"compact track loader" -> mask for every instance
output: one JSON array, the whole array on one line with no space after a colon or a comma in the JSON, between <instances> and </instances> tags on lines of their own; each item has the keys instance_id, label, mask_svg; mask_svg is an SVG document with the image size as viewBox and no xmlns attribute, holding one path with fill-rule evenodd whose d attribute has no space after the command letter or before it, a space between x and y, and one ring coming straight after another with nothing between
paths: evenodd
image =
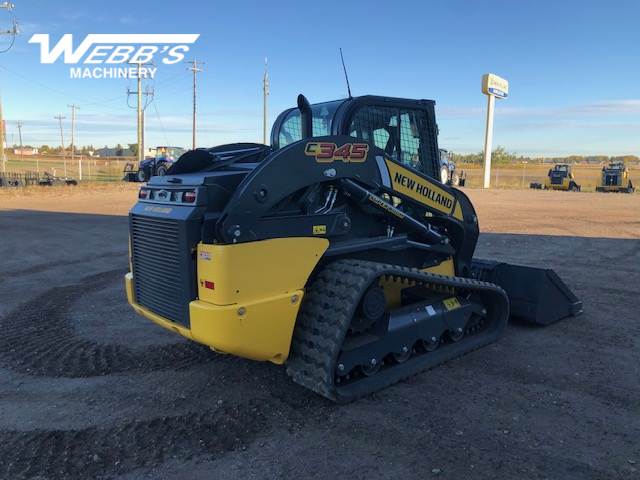
<instances>
[{"instance_id":1,"label":"compact track loader","mask_svg":"<svg viewBox=\"0 0 640 480\"><path fill-rule=\"evenodd\" d=\"M629 172L626 165L622 162L613 162L603 167L601 176L599 180L599 185L595 187L596 192L614 192L633 193L635 192L635 188L629 176Z\"/></svg>"},{"instance_id":2,"label":"compact track loader","mask_svg":"<svg viewBox=\"0 0 640 480\"><path fill-rule=\"evenodd\" d=\"M545 182L544 188L547 189L571 191L581 191L581 186L576 183L572 170L571 165L565 164L558 164L549 170L547 178Z\"/></svg>"},{"instance_id":3,"label":"compact track loader","mask_svg":"<svg viewBox=\"0 0 640 480\"><path fill-rule=\"evenodd\" d=\"M274 123L270 146L248 142L186 152L168 171L140 188L138 201L129 214L131 270L126 276L127 299L136 311L155 322L216 351L284 365L294 381L336 402L348 402L494 341L504 329L510 315L543 325L581 312L581 303L553 271L472 259L480 229L475 211L465 193L439 182L439 161L434 102L373 96L358 97L311 105L301 94L297 107L284 111Z\"/></svg>"}]
</instances>

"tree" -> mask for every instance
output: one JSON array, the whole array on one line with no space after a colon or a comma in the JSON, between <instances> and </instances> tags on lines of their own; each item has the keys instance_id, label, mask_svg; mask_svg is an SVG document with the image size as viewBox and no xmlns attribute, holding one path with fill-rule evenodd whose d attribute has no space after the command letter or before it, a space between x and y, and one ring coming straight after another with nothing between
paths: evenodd
<instances>
[{"instance_id":1,"label":"tree","mask_svg":"<svg viewBox=\"0 0 640 480\"><path fill-rule=\"evenodd\" d=\"M458 154L454 153L453 158L454 163L458 164L459 163L482 163L482 158L483 160L482 154Z\"/></svg>"},{"instance_id":2,"label":"tree","mask_svg":"<svg viewBox=\"0 0 640 480\"><path fill-rule=\"evenodd\" d=\"M622 162L626 164L628 164L638 162L638 157L634 155L623 155L625 156L621 156L611 157L610 161L613 162Z\"/></svg>"},{"instance_id":3,"label":"tree","mask_svg":"<svg viewBox=\"0 0 640 480\"><path fill-rule=\"evenodd\" d=\"M491 158L492 163L500 164L515 163L517 156L517 152L508 152L503 146L498 146L492 151Z\"/></svg>"},{"instance_id":4,"label":"tree","mask_svg":"<svg viewBox=\"0 0 640 480\"><path fill-rule=\"evenodd\" d=\"M136 157L138 156L138 144L136 143L134 144L128 144L129 149L133 152L133 156Z\"/></svg>"},{"instance_id":5,"label":"tree","mask_svg":"<svg viewBox=\"0 0 640 480\"><path fill-rule=\"evenodd\" d=\"M518 159L517 152L511 152L507 151L505 147L498 146L491 152L491 160L492 164L496 164L517 163ZM476 154L472 154L467 156L468 162L473 163L483 163L484 159L484 150ZM521 156L519 161L523 161L523 157Z\"/></svg>"}]
</instances>

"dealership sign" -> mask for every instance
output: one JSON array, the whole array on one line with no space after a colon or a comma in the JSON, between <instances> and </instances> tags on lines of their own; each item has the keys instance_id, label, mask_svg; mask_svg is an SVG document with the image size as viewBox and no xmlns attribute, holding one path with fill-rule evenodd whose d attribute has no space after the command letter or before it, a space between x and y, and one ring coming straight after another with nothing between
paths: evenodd
<instances>
[{"instance_id":1,"label":"dealership sign","mask_svg":"<svg viewBox=\"0 0 640 480\"><path fill-rule=\"evenodd\" d=\"M487 95L492 95L499 98L507 98L508 94L508 81L496 75L492 74L485 74L482 78L482 92Z\"/></svg>"},{"instance_id":2,"label":"dealership sign","mask_svg":"<svg viewBox=\"0 0 640 480\"><path fill-rule=\"evenodd\" d=\"M156 59L165 64L174 64L182 61L191 44L195 42L200 34L90 34L73 50L73 34L65 34L52 49L50 47L49 34L34 34L28 43L39 43L41 64L54 64L62 55L64 63L76 65L83 63L84 67L70 67L70 78L123 78L138 77L153 78L157 68L150 63Z\"/></svg>"}]
</instances>

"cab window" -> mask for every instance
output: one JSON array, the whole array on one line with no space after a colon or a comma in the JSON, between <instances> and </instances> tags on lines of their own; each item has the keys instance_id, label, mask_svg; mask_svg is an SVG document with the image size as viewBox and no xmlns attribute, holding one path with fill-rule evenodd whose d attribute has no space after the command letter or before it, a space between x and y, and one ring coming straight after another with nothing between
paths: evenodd
<instances>
[{"instance_id":1,"label":"cab window","mask_svg":"<svg viewBox=\"0 0 640 480\"><path fill-rule=\"evenodd\" d=\"M330 135L334 116L337 109L344 101L334 101L313 105L311 106L312 110L312 134L314 137ZM300 115L299 109L293 109L284 119L280 128L278 141L280 148L302 139L302 133Z\"/></svg>"},{"instance_id":2,"label":"cab window","mask_svg":"<svg viewBox=\"0 0 640 480\"><path fill-rule=\"evenodd\" d=\"M353 114L349 129L350 135L372 142L389 156L402 163L433 177L436 173L433 166L434 162L429 159L429 143L426 114L423 110L416 109L366 105Z\"/></svg>"}]
</instances>

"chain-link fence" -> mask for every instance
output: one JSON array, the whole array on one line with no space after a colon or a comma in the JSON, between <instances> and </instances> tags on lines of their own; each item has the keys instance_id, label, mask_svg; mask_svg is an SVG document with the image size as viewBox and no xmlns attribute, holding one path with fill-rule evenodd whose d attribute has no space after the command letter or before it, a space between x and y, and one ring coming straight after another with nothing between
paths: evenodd
<instances>
[{"instance_id":1,"label":"chain-link fence","mask_svg":"<svg viewBox=\"0 0 640 480\"><path fill-rule=\"evenodd\" d=\"M137 168L137 159L129 157L98 157L78 156L73 159L54 156L9 157L2 165L1 173L8 183L11 178L22 180L22 185L28 185L34 182L26 180L32 176L42 177L45 172L56 177L67 178L72 178L79 181L98 181L103 182L122 181L125 176L123 172L126 164L133 164L133 169Z\"/></svg>"}]
</instances>

